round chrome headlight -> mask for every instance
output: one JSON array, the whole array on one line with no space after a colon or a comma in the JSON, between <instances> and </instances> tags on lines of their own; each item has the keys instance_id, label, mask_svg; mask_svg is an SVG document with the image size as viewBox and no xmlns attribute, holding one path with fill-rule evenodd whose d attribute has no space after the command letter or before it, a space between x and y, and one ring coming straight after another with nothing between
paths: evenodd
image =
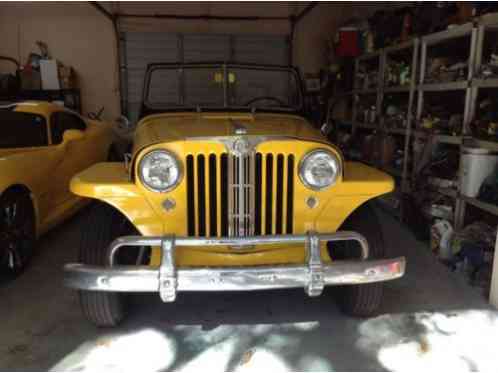
<instances>
[{"instance_id":1,"label":"round chrome headlight","mask_svg":"<svg viewBox=\"0 0 498 373\"><path fill-rule=\"evenodd\" d=\"M171 190L177 186L181 178L181 170L180 165L176 158L170 153L164 150L154 150L144 156L140 162L138 171L141 182L149 189L156 192L166 192Z\"/></svg>"},{"instance_id":2,"label":"round chrome headlight","mask_svg":"<svg viewBox=\"0 0 498 373\"><path fill-rule=\"evenodd\" d=\"M305 155L301 161L299 173L300 178L304 185L313 190L321 190L331 186L335 183L341 171L341 167L340 162L336 155L326 150L318 149L319 150L314 150Z\"/></svg>"}]
</instances>

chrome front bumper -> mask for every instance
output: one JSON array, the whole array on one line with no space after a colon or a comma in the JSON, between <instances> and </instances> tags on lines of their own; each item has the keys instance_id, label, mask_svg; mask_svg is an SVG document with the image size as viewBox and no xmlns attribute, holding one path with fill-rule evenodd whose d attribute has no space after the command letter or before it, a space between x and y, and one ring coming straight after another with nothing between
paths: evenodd
<instances>
[{"instance_id":1,"label":"chrome front bumper","mask_svg":"<svg viewBox=\"0 0 498 373\"><path fill-rule=\"evenodd\" d=\"M405 269L405 258L378 260L368 260L369 250L367 240L359 233L343 231L331 234L310 233L306 235L283 235L250 237L208 238L151 237L129 236L117 239L110 245L108 254L109 266L95 266L79 264L67 264L64 268L66 286L81 290L123 292L158 292L164 302L174 302L178 291L242 291L293 288L304 288L308 296L319 296L326 285L341 285L362 284L392 280L403 276ZM174 262L174 253L178 248L190 246L238 246L270 244L286 244L303 243L306 251L306 263L302 265L281 265L265 266L176 268ZM162 262L159 267L141 266L126 266L114 265L114 257L118 250L125 246L160 246L162 250ZM340 261L324 264L320 254L320 241L344 241L355 240L362 246L362 258L354 261Z\"/></svg>"}]
</instances>

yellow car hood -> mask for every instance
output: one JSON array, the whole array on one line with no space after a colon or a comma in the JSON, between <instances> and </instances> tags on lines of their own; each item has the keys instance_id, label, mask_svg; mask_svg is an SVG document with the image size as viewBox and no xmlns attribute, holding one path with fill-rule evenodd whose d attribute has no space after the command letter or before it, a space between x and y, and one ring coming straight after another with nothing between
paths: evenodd
<instances>
[{"instance_id":1,"label":"yellow car hood","mask_svg":"<svg viewBox=\"0 0 498 373\"><path fill-rule=\"evenodd\" d=\"M138 126L135 136L134 153L145 147L162 142L184 141L190 139L200 138L236 136L242 133L247 136L289 137L312 141L325 142L326 140L318 130L314 128L302 117L291 115L258 113L254 114L246 113L219 113L178 113L154 115L145 118Z\"/></svg>"}]
</instances>

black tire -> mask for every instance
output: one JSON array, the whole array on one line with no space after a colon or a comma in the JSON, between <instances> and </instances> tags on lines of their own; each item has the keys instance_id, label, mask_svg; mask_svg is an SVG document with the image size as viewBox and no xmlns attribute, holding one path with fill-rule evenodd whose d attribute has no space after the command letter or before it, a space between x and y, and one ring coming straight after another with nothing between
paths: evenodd
<instances>
[{"instance_id":1,"label":"black tire","mask_svg":"<svg viewBox=\"0 0 498 373\"><path fill-rule=\"evenodd\" d=\"M32 201L27 191L13 189L5 192L0 198L0 273L4 274L8 277L16 277L24 271L32 256L34 249L36 238L35 216Z\"/></svg>"},{"instance_id":2,"label":"black tire","mask_svg":"<svg viewBox=\"0 0 498 373\"><path fill-rule=\"evenodd\" d=\"M369 317L375 315L381 304L383 293L383 282L369 284L341 286L337 288L337 299L338 305L342 311L348 315L358 317ZM385 258L385 249L382 231L376 212L369 203L361 206L350 215L341 227L341 230L348 230L355 231L363 235L367 240L369 244L369 259L381 259ZM344 241L339 244L329 245L329 254L333 260L347 260L361 258L361 246L355 241Z\"/></svg>"},{"instance_id":3,"label":"black tire","mask_svg":"<svg viewBox=\"0 0 498 373\"><path fill-rule=\"evenodd\" d=\"M115 239L121 236L133 233L133 228L127 219L117 210L109 205L100 202L93 205L82 230L79 252L79 261L84 264L104 266L108 265L107 256L107 249L110 243ZM79 291L79 297L82 310L84 315L87 319L98 327L113 327L118 325L126 316L126 303L125 294L109 292L87 291Z\"/></svg>"}]
</instances>

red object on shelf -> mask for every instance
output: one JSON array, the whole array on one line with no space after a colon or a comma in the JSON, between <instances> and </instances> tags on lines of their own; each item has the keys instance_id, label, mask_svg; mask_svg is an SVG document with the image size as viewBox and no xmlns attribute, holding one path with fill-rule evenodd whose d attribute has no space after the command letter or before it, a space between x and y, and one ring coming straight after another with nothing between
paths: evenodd
<instances>
[{"instance_id":1,"label":"red object on shelf","mask_svg":"<svg viewBox=\"0 0 498 373\"><path fill-rule=\"evenodd\" d=\"M360 43L359 32L357 28L351 27L343 27L338 30L338 37L336 51L336 55L340 57L357 57L360 53Z\"/></svg>"}]
</instances>

